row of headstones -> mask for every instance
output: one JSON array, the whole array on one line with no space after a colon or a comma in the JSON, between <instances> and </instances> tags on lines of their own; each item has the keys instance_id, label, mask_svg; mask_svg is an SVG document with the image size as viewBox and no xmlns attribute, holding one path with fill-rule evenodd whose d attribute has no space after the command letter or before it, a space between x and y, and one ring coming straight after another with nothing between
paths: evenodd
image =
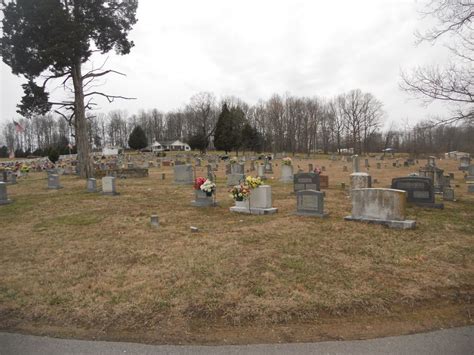
<instances>
[{"instance_id":1,"label":"row of headstones","mask_svg":"<svg viewBox=\"0 0 474 355\"><path fill-rule=\"evenodd\" d=\"M102 185L102 193L106 195L118 195L118 192L116 190L116 184L115 182L116 178L111 176L106 176L101 179ZM49 174L48 176L47 185L48 189L53 189L57 190L63 188L60 183L60 179L59 175L55 174ZM86 188L87 192L95 193L100 191L97 186L97 180L94 178L88 178L87 181Z\"/></svg>"}]
</instances>

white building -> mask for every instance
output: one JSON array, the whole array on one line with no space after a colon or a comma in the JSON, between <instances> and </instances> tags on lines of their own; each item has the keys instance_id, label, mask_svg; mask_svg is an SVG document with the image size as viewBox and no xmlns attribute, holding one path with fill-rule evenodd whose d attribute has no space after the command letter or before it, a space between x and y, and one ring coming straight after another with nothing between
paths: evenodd
<instances>
[{"instance_id":1,"label":"white building","mask_svg":"<svg viewBox=\"0 0 474 355\"><path fill-rule=\"evenodd\" d=\"M180 140L177 140L173 141L167 141L160 143L156 141L151 145L152 152L173 151L191 151L191 147L186 143L180 141Z\"/></svg>"}]
</instances>

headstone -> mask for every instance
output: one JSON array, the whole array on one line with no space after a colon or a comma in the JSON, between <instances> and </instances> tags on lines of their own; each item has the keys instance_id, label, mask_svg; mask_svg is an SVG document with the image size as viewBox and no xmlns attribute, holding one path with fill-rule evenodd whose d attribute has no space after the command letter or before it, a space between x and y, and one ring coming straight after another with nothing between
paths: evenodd
<instances>
[{"instance_id":1,"label":"headstone","mask_svg":"<svg viewBox=\"0 0 474 355\"><path fill-rule=\"evenodd\" d=\"M294 175L294 191L295 195L298 191L307 190L313 190L320 191L320 177L318 174L312 173L299 173Z\"/></svg>"},{"instance_id":2,"label":"headstone","mask_svg":"<svg viewBox=\"0 0 474 355\"><path fill-rule=\"evenodd\" d=\"M326 175L319 175L320 183L320 189L328 189L329 187L329 177Z\"/></svg>"},{"instance_id":3,"label":"headstone","mask_svg":"<svg viewBox=\"0 0 474 355\"><path fill-rule=\"evenodd\" d=\"M266 161L264 167L264 173L267 174L273 174L272 163L268 161Z\"/></svg>"},{"instance_id":4,"label":"headstone","mask_svg":"<svg viewBox=\"0 0 474 355\"><path fill-rule=\"evenodd\" d=\"M207 167L207 178L211 181L215 182L215 176L213 172L212 165L208 164Z\"/></svg>"},{"instance_id":5,"label":"headstone","mask_svg":"<svg viewBox=\"0 0 474 355\"><path fill-rule=\"evenodd\" d=\"M322 166L321 169L322 172L325 172L326 171L326 167L324 166Z\"/></svg>"},{"instance_id":6,"label":"headstone","mask_svg":"<svg viewBox=\"0 0 474 355\"><path fill-rule=\"evenodd\" d=\"M348 169L346 165L344 165L343 168L343 172L348 172Z\"/></svg>"},{"instance_id":7,"label":"headstone","mask_svg":"<svg viewBox=\"0 0 474 355\"><path fill-rule=\"evenodd\" d=\"M95 178L88 178L87 181L87 192L89 192L93 193L97 192L97 183Z\"/></svg>"},{"instance_id":8,"label":"headstone","mask_svg":"<svg viewBox=\"0 0 474 355\"><path fill-rule=\"evenodd\" d=\"M467 170L470 165L471 160L470 156L461 156L459 160L459 165L458 169L462 171L463 171Z\"/></svg>"},{"instance_id":9,"label":"headstone","mask_svg":"<svg viewBox=\"0 0 474 355\"><path fill-rule=\"evenodd\" d=\"M266 179L265 170L265 166L260 164L258 165L257 166L257 175L260 179L264 180Z\"/></svg>"},{"instance_id":10,"label":"headstone","mask_svg":"<svg viewBox=\"0 0 474 355\"><path fill-rule=\"evenodd\" d=\"M201 167L201 160L200 158L196 158L195 161L195 166L197 167Z\"/></svg>"},{"instance_id":11,"label":"headstone","mask_svg":"<svg viewBox=\"0 0 474 355\"><path fill-rule=\"evenodd\" d=\"M245 181L245 174L233 174L235 173L227 175L227 186L233 186L238 185L242 182Z\"/></svg>"},{"instance_id":12,"label":"headstone","mask_svg":"<svg viewBox=\"0 0 474 355\"><path fill-rule=\"evenodd\" d=\"M430 167L436 167L436 157L434 156L430 156L427 161L427 166Z\"/></svg>"},{"instance_id":13,"label":"headstone","mask_svg":"<svg viewBox=\"0 0 474 355\"><path fill-rule=\"evenodd\" d=\"M445 188L443 191L443 200L446 201L455 201L454 189L449 187L450 188Z\"/></svg>"},{"instance_id":14,"label":"headstone","mask_svg":"<svg viewBox=\"0 0 474 355\"><path fill-rule=\"evenodd\" d=\"M194 174L192 165L186 164L182 165L175 165L174 170L174 182L175 184L188 185L193 185L194 183Z\"/></svg>"},{"instance_id":15,"label":"headstone","mask_svg":"<svg viewBox=\"0 0 474 355\"><path fill-rule=\"evenodd\" d=\"M55 174L52 174L48 176L48 189L61 189L62 187L61 185L60 187L59 175Z\"/></svg>"},{"instance_id":16,"label":"headstone","mask_svg":"<svg viewBox=\"0 0 474 355\"><path fill-rule=\"evenodd\" d=\"M369 159L365 159L364 162L364 164L365 168L369 168Z\"/></svg>"},{"instance_id":17,"label":"headstone","mask_svg":"<svg viewBox=\"0 0 474 355\"><path fill-rule=\"evenodd\" d=\"M118 195L118 193L116 191L116 184L115 182L116 178L111 176L107 176L102 178L102 194L107 195L112 195L110 196Z\"/></svg>"},{"instance_id":18,"label":"headstone","mask_svg":"<svg viewBox=\"0 0 474 355\"><path fill-rule=\"evenodd\" d=\"M255 162L252 160L250 163L250 171L255 171Z\"/></svg>"},{"instance_id":19,"label":"headstone","mask_svg":"<svg viewBox=\"0 0 474 355\"><path fill-rule=\"evenodd\" d=\"M358 155L354 155L353 157L352 155L352 159L353 171L355 173L360 172L360 166L359 157Z\"/></svg>"},{"instance_id":20,"label":"headstone","mask_svg":"<svg viewBox=\"0 0 474 355\"><path fill-rule=\"evenodd\" d=\"M12 201L8 199L7 190L7 184L4 182L0 182L0 205L3 205L10 204Z\"/></svg>"},{"instance_id":21,"label":"headstone","mask_svg":"<svg viewBox=\"0 0 474 355\"><path fill-rule=\"evenodd\" d=\"M344 218L345 220L381 224L390 228L403 229L414 229L416 225L415 221L405 219L406 197L406 192L401 190L378 188L365 188L361 189L356 189L351 191L352 207L352 215Z\"/></svg>"},{"instance_id":22,"label":"headstone","mask_svg":"<svg viewBox=\"0 0 474 355\"><path fill-rule=\"evenodd\" d=\"M353 173L350 175L351 189L352 190L354 189L371 188L372 184L371 180L371 176L367 173L359 172L357 173Z\"/></svg>"},{"instance_id":23,"label":"headstone","mask_svg":"<svg viewBox=\"0 0 474 355\"><path fill-rule=\"evenodd\" d=\"M292 165L288 165L282 164L281 167L281 174L280 181L284 183L289 183L293 182L294 176L293 171L293 167Z\"/></svg>"},{"instance_id":24,"label":"headstone","mask_svg":"<svg viewBox=\"0 0 474 355\"><path fill-rule=\"evenodd\" d=\"M402 190L407 192L407 202L412 203L419 206L433 208L442 208L445 206L442 204L435 204L435 197L433 183L431 179L426 177L414 176L404 177L396 178L392 179L391 189L395 189Z\"/></svg>"},{"instance_id":25,"label":"headstone","mask_svg":"<svg viewBox=\"0 0 474 355\"><path fill-rule=\"evenodd\" d=\"M151 215L150 219L150 223L152 227L157 228L159 227L159 219L158 215L154 214L152 215Z\"/></svg>"},{"instance_id":26,"label":"headstone","mask_svg":"<svg viewBox=\"0 0 474 355\"><path fill-rule=\"evenodd\" d=\"M244 174L245 172L245 164L241 163L237 163L235 164L231 164L231 174Z\"/></svg>"},{"instance_id":27,"label":"headstone","mask_svg":"<svg viewBox=\"0 0 474 355\"><path fill-rule=\"evenodd\" d=\"M192 205L196 207L209 207L216 206L216 203L214 202L213 195L208 196L205 192L199 189L200 190L195 190L195 199L196 200L192 201Z\"/></svg>"},{"instance_id":28,"label":"headstone","mask_svg":"<svg viewBox=\"0 0 474 355\"><path fill-rule=\"evenodd\" d=\"M325 217L328 215L324 211L324 193L319 191L311 190L302 190L297 192L296 196L297 198L297 210L296 215L307 216Z\"/></svg>"},{"instance_id":29,"label":"headstone","mask_svg":"<svg viewBox=\"0 0 474 355\"><path fill-rule=\"evenodd\" d=\"M166 179L166 174L164 173L161 174L161 179L164 180Z\"/></svg>"},{"instance_id":30,"label":"headstone","mask_svg":"<svg viewBox=\"0 0 474 355\"><path fill-rule=\"evenodd\" d=\"M225 167L225 174L228 175L232 173L232 164L226 164Z\"/></svg>"},{"instance_id":31,"label":"headstone","mask_svg":"<svg viewBox=\"0 0 474 355\"><path fill-rule=\"evenodd\" d=\"M309 163L311 164L308 164L308 172L310 172L310 173L314 171L314 169L313 164Z\"/></svg>"},{"instance_id":32,"label":"headstone","mask_svg":"<svg viewBox=\"0 0 474 355\"><path fill-rule=\"evenodd\" d=\"M379 169L381 169L381 163L379 162L376 163L376 168Z\"/></svg>"},{"instance_id":33,"label":"headstone","mask_svg":"<svg viewBox=\"0 0 474 355\"><path fill-rule=\"evenodd\" d=\"M231 207L230 210L232 212L252 214L258 214L256 215L267 214L272 214L277 213L278 209L272 207L272 201L271 186L267 185L262 185L257 188L253 189L250 194L250 198L246 201L235 201L235 206Z\"/></svg>"}]
</instances>

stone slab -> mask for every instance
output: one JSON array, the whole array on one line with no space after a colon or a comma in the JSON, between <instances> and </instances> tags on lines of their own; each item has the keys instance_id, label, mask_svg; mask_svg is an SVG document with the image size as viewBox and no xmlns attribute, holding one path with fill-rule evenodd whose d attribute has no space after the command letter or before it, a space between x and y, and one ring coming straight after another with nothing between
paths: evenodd
<instances>
[{"instance_id":1,"label":"stone slab","mask_svg":"<svg viewBox=\"0 0 474 355\"><path fill-rule=\"evenodd\" d=\"M343 220L361 222L372 224L378 224L386 226L389 228L396 229L415 229L416 227L416 221L412 220L405 220L401 221L393 220L385 220L368 218L362 217L358 217L346 216Z\"/></svg>"},{"instance_id":2,"label":"stone slab","mask_svg":"<svg viewBox=\"0 0 474 355\"><path fill-rule=\"evenodd\" d=\"M249 214L258 215L262 215L273 214L277 212L279 210L276 208L249 208L233 206L234 207L230 207L230 211L232 212Z\"/></svg>"}]
</instances>

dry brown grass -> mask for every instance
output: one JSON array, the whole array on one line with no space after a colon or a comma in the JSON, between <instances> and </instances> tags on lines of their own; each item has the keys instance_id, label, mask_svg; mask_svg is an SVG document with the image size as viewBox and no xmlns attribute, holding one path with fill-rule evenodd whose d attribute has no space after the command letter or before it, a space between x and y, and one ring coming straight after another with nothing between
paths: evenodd
<instances>
[{"instance_id":1,"label":"dry brown grass","mask_svg":"<svg viewBox=\"0 0 474 355\"><path fill-rule=\"evenodd\" d=\"M307 170L307 162L326 166L331 186L326 192L326 207L331 217L323 219L294 216L295 197L290 194L292 186L277 182L279 167L275 167L275 179L269 181L273 188L274 206L279 209L278 215L252 216L233 214L227 210L233 204L224 187L223 166L219 173L218 208L195 208L189 205L194 196L191 186L173 186L171 168L151 169L150 178L118 180L119 196L112 197L85 193L85 182L74 177L61 177L62 191L47 191L45 174L32 174L7 190L14 204L0 207L0 327L7 330L28 329L34 324L48 334L47 327L70 329L70 335L79 335L74 329L91 330L86 334L141 333L173 329L174 338L195 341L193 324L213 324L255 327L272 324L300 324L358 316L388 316L412 311L424 305L457 304L469 310L474 283L473 272L474 196L466 195L466 187L454 161L442 161L440 166L455 173L457 202L445 202L445 210L409 208L409 218L417 220L418 228L412 231L389 230L381 226L342 221L344 216L350 214L350 200L339 186L340 182L349 183L349 173L342 173L342 162L316 160L295 162ZM393 168L375 169L375 160L371 158L371 175L379 181L376 187L389 186L392 177L405 175L417 168ZM160 216L161 228L156 230L149 227L149 216L155 212ZM190 226L200 227L200 233L190 233ZM165 181L158 180L162 171L168 175ZM166 339L154 334L153 340Z\"/></svg>"}]
</instances>

